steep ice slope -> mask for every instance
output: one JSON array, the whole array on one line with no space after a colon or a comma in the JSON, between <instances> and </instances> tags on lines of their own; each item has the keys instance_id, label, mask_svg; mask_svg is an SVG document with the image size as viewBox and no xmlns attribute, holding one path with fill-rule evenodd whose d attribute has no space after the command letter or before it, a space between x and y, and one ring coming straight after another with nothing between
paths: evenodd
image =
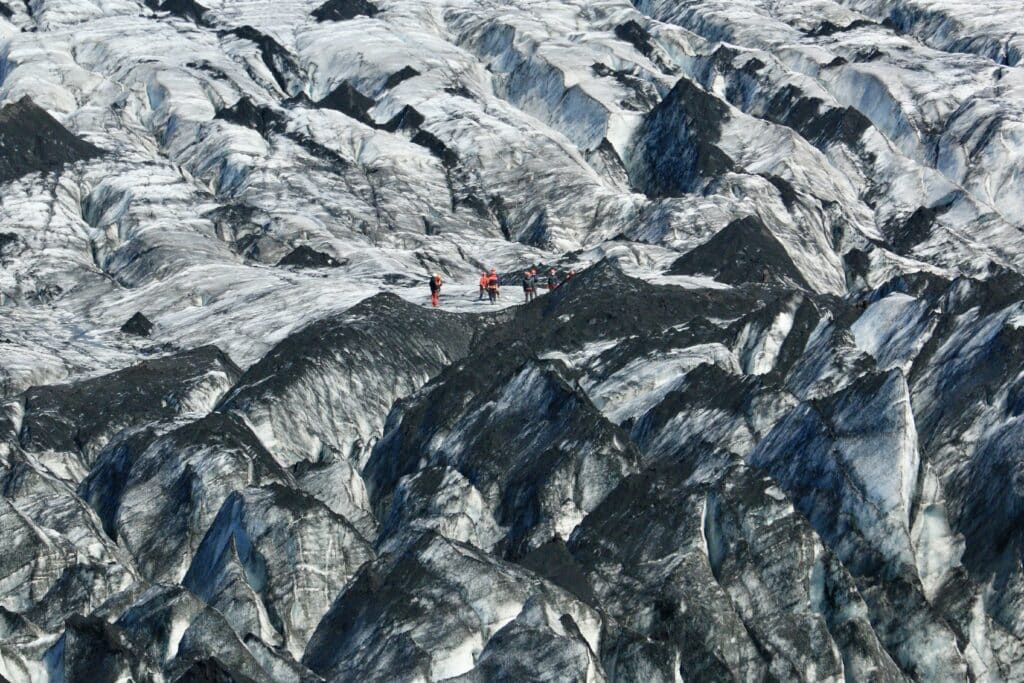
<instances>
[{"instance_id":1,"label":"steep ice slope","mask_svg":"<svg viewBox=\"0 0 1024 683\"><path fill-rule=\"evenodd\" d=\"M1018 680L1024 677L1024 580L1020 471L1024 234L1021 130L1024 84L1016 4L935 0L638 0L208 0L0 0L0 662L7 681L690 680ZM524 306L519 274L533 266L564 283ZM498 305L479 299L476 278L494 266L504 285ZM442 310L431 310L425 280L443 273ZM153 324L140 336L122 327L138 314Z\"/></svg>"},{"instance_id":2,"label":"steep ice slope","mask_svg":"<svg viewBox=\"0 0 1024 683\"><path fill-rule=\"evenodd\" d=\"M914 35L930 46L946 51L972 53L987 57L1000 64L1014 66L1021 62L1024 45L1014 29L1022 17L1022 8L1015 3L999 2L983 5L970 5L952 2L907 2L885 3L861 0L844 3L852 8L889 24L897 31Z\"/></svg>"},{"instance_id":3,"label":"steep ice slope","mask_svg":"<svg viewBox=\"0 0 1024 683\"><path fill-rule=\"evenodd\" d=\"M842 6L874 5L877 15L879 3L790 2L764 3L753 0L738 3L646 0L638 5L647 15L688 28L711 41L722 41L773 52L792 70L812 77L842 105L856 108L906 155L923 166L934 168L965 189L980 202L997 210L1010 227L1020 226L1022 205L1018 191L1005 182L1020 176L1019 134L1022 75L1020 69L1007 69L987 59L947 53L926 47ZM931 8L947 3L912 2L885 5L899 18L889 20L898 27L928 22ZM985 6L984 13L1013 21L999 11L998 2ZM993 236L992 245L997 248L1009 238L1004 227Z\"/></svg>"},{"instance_id":4,"label":"steep ice slope","mask_svg":"<svg viewBox=\"0 0 1024 683\"><path fill-rule=\"evenodd\" d=\"M241 416L279 460L290 466L301 461L316 461L330 452L338 453L357 467L362 467L394 401L418 388L444 367L468 354L475 333L473 320L463 315L428 311L387 293L365 300L339 317L322 319L286 339L246 372L220 405L219 411Z\"/></svg>"},{"instance_id":5,"label":"steep ice slope","mask_svg":"<svg viewBox=\"0 0 1024 683\"><path fill-rule=\"evenodd\" d=\"M413 397L399 404L389 417L383 435L363 471L372 499L379 502L389 495L399 479L422 467L446 466L458 471L479 491L497 524L508 531L500 541L503 554L518 557L556 534L565 537L625 475L635 470L639 459L625 435L598 413L587 398L567 381L564 367L555 362L535 362L527 349L518 344L506 349L499 361L486 353L450 369Z\"/></svg>"}]
</instances>

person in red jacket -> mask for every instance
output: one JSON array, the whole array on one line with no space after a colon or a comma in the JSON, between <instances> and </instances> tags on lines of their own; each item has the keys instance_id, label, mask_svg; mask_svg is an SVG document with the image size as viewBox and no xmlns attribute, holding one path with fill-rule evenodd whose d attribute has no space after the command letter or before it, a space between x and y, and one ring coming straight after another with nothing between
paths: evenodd
<instances>
[{"instance_id":1,"label":"person in red jacket","mask_svg":"<svg viewBox=\"0 0 1024 683\"><path fill-rule=\"evenodd\" d=\"M479 296L478 300L483 300L487 293L488 277L487 271L482 272L479 280Z\"/></svg>"},{"instance_id":2,"label":"person in red jacket","mask_svg":"<svg viewBox=\"0 0 1024 683\"><path fill-rule=\"evenodd\" d=\"M435 273L430 280L431 302L433 307L439 307L439 296L442 284L442 279L439 273Z\"/></svg>"},{"instance_id":3,"label":"person in red jacket","mask_svg":"<svg viewBox=\"0 0 1024 683\"><path fill-rule=\"evenodd\" d=\"M490 303L494 304L500 295L499 286L499 278L495 269L492 268L488 276L487 285L487 290Z\"/></svg>"}]
</instances>

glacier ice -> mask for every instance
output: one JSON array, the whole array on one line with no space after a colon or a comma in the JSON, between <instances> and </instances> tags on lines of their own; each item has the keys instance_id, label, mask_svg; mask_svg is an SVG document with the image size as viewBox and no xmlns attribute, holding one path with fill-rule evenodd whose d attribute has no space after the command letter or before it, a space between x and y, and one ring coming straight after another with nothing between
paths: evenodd
<instances>
[{"instance_id":1,"label":"glacier ice","mask_svg":"<svg viewBox=\"0 0 1024 683\"><path fill-rule=\"evenodd\" d=\"M0 676L10 681L346 680L1018 680L1024 678L1024 475L1019 461L1024 407L1024 46L1019 2L936 0L276 0L0 0ZM520 276L531 267L561 283L525 305ZM494 267L502 276L499 302L480 301L476 278ZM426 277L443 273L440 310L430 308Z\"/></svg>"}]
</instances>

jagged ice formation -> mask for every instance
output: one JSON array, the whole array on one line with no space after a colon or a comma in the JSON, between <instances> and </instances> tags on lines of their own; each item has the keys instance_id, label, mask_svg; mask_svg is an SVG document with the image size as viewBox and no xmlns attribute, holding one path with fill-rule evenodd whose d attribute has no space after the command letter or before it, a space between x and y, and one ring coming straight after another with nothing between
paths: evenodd
<instances>
[{"instance_id":1,"label":"jagged ice formation","mask_svg":"<svg viewBox=\"0 0 1024 683\"><path fill-rule=\"evenodd\" d=\"M0 678L12 681L786 681L1024 680L1024 16L1024 5L1006 0L286 0L0 0ZM523 306L518 275L530 266L576 276ZM478 300L477 276L494 266L504 287L497 305ZM429 307L427 276L444 276L440 310Z\"/></svg>"}]
</instances>

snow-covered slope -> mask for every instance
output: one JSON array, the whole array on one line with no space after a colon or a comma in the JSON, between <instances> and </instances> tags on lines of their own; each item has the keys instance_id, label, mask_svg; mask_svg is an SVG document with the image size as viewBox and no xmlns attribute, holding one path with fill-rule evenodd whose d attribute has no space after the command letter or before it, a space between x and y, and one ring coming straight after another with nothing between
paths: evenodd
<instances>
[{"instance_id":1,"label":"snow-covered slope","mask_svg":"<svg viewBox=\"0 0 1024 683\"><path fill-rule=\"evenodd\" d=\"M0 676L10 681L347 680L1018 680L1024 677L1024 491L1020 460L1024 383L1024 9L1003 0L596 0L0 0ZM525 305L519 282L531 266L563 283ZM502 296L494 305L479 295L478 276L493 267L502 275ZM443 274L442 310L430 309L427 276Z\"/></svg>"}]
</instances>

